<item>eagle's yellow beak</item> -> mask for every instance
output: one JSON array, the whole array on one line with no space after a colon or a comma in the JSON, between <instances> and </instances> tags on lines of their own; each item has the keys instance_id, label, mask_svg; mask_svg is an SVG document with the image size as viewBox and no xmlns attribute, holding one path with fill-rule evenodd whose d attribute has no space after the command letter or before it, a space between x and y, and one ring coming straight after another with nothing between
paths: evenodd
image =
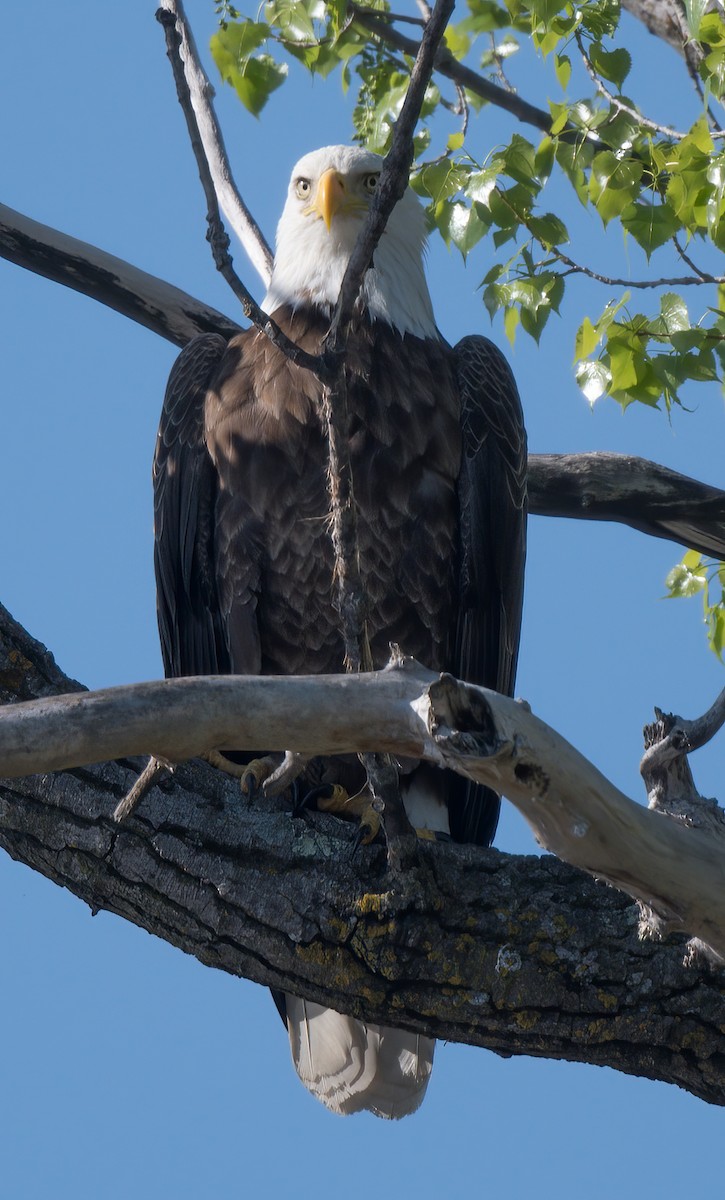
<instances>
[{"instance_id":1,"label":"eagle's yellow beak","mask_svg":"<svg viewBox=\"0 0 725 1200\"><path fill-rule=\"evenodd\" d=\"M344 179L334 168L328 168L320 178L315 199L312 208L324 221L329 232L333 218L345 202L347 197Z\"/></svg>"}]
</instances>

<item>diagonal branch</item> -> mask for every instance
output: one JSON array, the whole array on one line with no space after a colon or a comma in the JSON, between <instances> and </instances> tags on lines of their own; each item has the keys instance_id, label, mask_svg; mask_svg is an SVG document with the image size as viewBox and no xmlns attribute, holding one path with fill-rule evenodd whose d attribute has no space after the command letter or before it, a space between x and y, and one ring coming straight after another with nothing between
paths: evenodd
<instances>
[{"instance_id":1,"label":"diagonal branch","mask_svg":"<svg viewBox=\"0 0 725 1200\"><path fill-rule=\"evenodd\" d=\"M616 454L529 454L529 511L537 515L622 522L646 534L670 540L725 561L725 492L641 458ZM0 256L40 275L74 289L110 307L181 347L199 333L216 332L228 338L240 331L234 320L169 284L97 248L37 222L4 206L0 206Z\"/></svg>"},{"instance_id":2,"label":"diagonal branch","mask_svg":"<svg viewBox=\"0 0 725 1200\"><path fill-rule=\"evenodd\" d=\"M322 379L326 375L325 364L320 357L311 355L295 344L259 306L235 272L229 249L229 239L221 219L215 185L190 97L189 87L180 55L182 41L173 14L165 8L159 8L156 15L165 32L167 52L174 76L179 99L186 121L190 139L207 203L207 234L216 266L240 302L245 316L284 354L297 365L313 371Z\"/></svg>"},{"instance_id":3,"label":"diagonal branch","mask_svg":"<svg viewBox=\"0 0 725 1200\"><path fill-rule=\"evenodd\" d=\"M201 64L192 33L184 12L182 0L159 0L160 8L172 16L179 38L179 51L188 88L188 99L182 100L182 106L188 102L194 112L199 135L220 205L230 225L266 287L271 279L273 257L272 252L257 223L245 203L235 184L213 104L214 90Z\"/></svg>"},{"instance_id":4,"label":"diagonal branch","mask_svg":"<svg viewBox=\"0 0 725 1200\"><path fill-rule=\"evenodd\" d=\"M431 79L448 22L455 6L455 0L437 0L420 42L415 48L415 60L404 102L394 128L391 147L385 158L380 177L367 218L357 240L343 278L340 294L325 347L332 354L339 350L359 294L365 272L370 264L391 212L407 188L414 155L414 134L429 83Z\"/></svg>"},{"instance_id":5,"label":"diagonal branch","mask_svg":"<svg viewBox=\"0 0 725 1200\"><path fill-rule=\"evenodd\" d=\"M232 319L178 288L103 250L38 222L4 205L0 205L0 256L15 264L100 302L182 348L197 334L214 332L229 338L239 331L239 326Z\"/></svg>"},{"instance_id":6,"label":"diagonal branch","mask_svg":"<svg viewBox=\"0 0 725 1200\"><path fill-rule=\"evenodd\" d=\"M550 113L531 104L517 95L486 79L460 62L446 49L442 47L437 54L435 68L440 74L488 102L509 112L520 120L546 132L550 130L552 122ZM418 43L402 34L391 25L389 17L351 2L347 7L357 23L384 43L412 57L418 53Z\"/></svg>"}]
</instances>

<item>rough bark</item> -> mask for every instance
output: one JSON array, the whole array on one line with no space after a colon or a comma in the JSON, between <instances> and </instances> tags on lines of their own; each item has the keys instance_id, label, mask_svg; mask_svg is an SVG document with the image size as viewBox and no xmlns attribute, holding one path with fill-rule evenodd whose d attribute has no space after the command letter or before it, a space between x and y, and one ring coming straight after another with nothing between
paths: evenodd
<instances>
[{"instance_id":1,"label":"rough bark","mask_svg":"<svg viewBox=\"0 0 725 1200\"><path fill-rule=\"evenodd\" d=\"M651 33L668 44L684 56L684 47L687 36L687 29L683 6L676 0L622 0L622 7L642 23Z\"/></svg>"},{"instance_id":2,"label":"rough bark","mask_svg":"<svg viewBox=\"0 0 725 1200\"><path fill-rule=\"evenodd\" d=\"M638 940L636 908L628 898L553 858L514 857L470 847L426 843L417 847L417 864L403 877L390 876L382 848L365 849L350 862L352 827L320 814L300 819L241 798L236 784L201 763L182 766L170 782L153 790L127 825L115 826L110 813L135 779L140 763L114 763L0 783L0 843L9 853L75 893L95 909L114 911L210 965L306 996L345 1011L510 1054L521 1053L607 1065L634 1074L676 1083L712 1103L725 1104L725 1041L722 1024L721 973L713 973L702 958L685 968L681 945ZM47 653L3 613L0 647L0 697L6 701L79 688L61 674Z\"/></svg>"}]
</instances>

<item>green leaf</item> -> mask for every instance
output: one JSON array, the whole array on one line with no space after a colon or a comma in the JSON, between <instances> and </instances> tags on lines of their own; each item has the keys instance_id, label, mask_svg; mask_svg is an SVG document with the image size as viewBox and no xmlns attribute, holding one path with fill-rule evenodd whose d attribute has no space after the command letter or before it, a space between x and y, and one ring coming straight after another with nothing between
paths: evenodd
<instances>
[{"instance_id":1,"label":"green leaf","mask_svg":"<svg viewBox=\"0 0 725 1200\"><path fill-rule=\"evenodd\" d=\"M561 7L561 0L529 0L529 6L532 16L540 27L546 27L557 15Z\"/></svg>"},{"instance_id":2,"label":"green leaf","mask_svg":"<svg viewBox=\"0 0 725 1200\"><path fill-rule=\"evenodd\" d=\"M449 160L444 160L424 166L417 176L417 190L427 195L436 203L453 196L467 183L467 179L465 170Z\"/></svg>"},{"instance_id":3,"label":"green leaf","mask_svg":"<svg viewBox=\"0 0 725 1200\"><path fill-rule=\"evenodd\" d=\"M496 186L496 182L500 172L500 167L492 166L479 171L475 171L470 174L465 186L465 194L472 200L487 205L492 192Z\"/></svg>"},{"instance_id":4,"label":"green leaf","mask_svg":"<svg viewBox=\"0 0 725 1200\"><path fill-rule=\"evenodd\" d=\"M620 16L620 0L598 0L598 3L586 3L581 6L582 27L586 29L595 37L610 36L616 31Z\"/></svg>"},{"instance_id":5,"label":"green leaf","mask_svg":"<svg viewBox=\"0 0 725 1200\"><path fill-rule=\"evenodd\" d=\"M593 325L588 317L585 317L582 323L578 328L575 340L575 360L587 358L594 350L598 344L601 336L597 328Z\"/></svg>"},{"instance_id":6,"label":"green leaf","mask_svg":"<svg viewBox=\"0 0 725 1200\"><path fill-rule=\"evenodd\" d=\"M684 0L686 16L689 32L694 41L698 39L701 23L707 9L708 0Z\"/></svg>"},{"instance_id":7,"label":"green leaf","mask_svg":"<svg viewBox=\"0 0 725 1200\"><path fill-rule=\"evenodd\" d=\"M683 560L670 571L665 579L665 583L670 598L685 598L702 592L706 585L706 568L699 564L697 570L687 566Z\"/></svg>"},{"instance_id":8,"label":"green leaf","mask_svg":"<svg viewBox=\"0 0 725 1200\"><path fill-rule=\"evenodd\" d=\"M682 297L675 293L669 292L663 294L660 298L660 314L667 333L672 334L690 329L690 321L687 306Z\"/></svg>"},{"instance_id":9,"label":"green leaf","mask_svg":"<svg viewBox=\"0 0 725 1200\"><path fill-rule=\"evenodd\" d=\"M475 204L470 207L460 202L448 203L447 230L440 229L451 240L461 253L464 259L473 247L488 231L489 225L480 215L483 209Z\"/></svg>"},{"instance_id":10,"label":"green leaf","mask_svg":"<svg viewBox=\"0 0 725 1200\"><path fill-rule=\"evenodd\" d=\"M644 250L648 259L654 251L670 240L681 227L681 223L669 204L665 202L659 204L643 203L632 203L621 211L621 221L624 228Z\"/></svg>"},{"instance_id":11,"label":"green leaf","mask_svg":"<svg viewBox=\"0 0 725 1200\"><path fill-rule=\"evenodd\" d=\"M253 56L252 52L265 41L269 33L269 25L245 21L228 25L213 35L210 46L213 57L223 80L232 86L247 109L256 117L262 111L271 93L282 84L287 74L287 65L278 64L267 54Z\"/></svg>"},{"instance_id":12,"label":"green leaf","mask_svg":"<svg viewBox=\"0 0 725 1200\"><path fill-rule=\"evenodd\" d=\"M316 40L314 26L306 7L304 3L287 0L287 2L278 1L272 5L267 6L267 14L270 18L274 14L274 22L284 40L299 41L311 42Z\"/></svg>"},{"instance_id":13,"label":"green leaf","mask_svg":"<svg viewBox=\"0 0 725 1200\"><path fill-rule=\"evenodd\" d=\"M550 212L539 216L531 216L527 223L529 230L534 236L546 249L565 244L569 241L569 234L562 220Z\"/></svg>"},{"instance_id":14,"label":"green leaf","mask_svg":"<svg viewBox=\"0 0 725 1200\"><path fill-rule=\"evenodd\" d=\"M515 337L520 318L519 310L514 306L510 306L505 310L504 317L504 327L505 333L510 344L513 348L515 341Z\"/></svg>"},{"instance_id":15,"label":"green leaf","mask_svg":"<svg viewBox=\"0 0 725 1200\"><path fill-rule=\"evenodd\" d=\"M569 57L565 55L557 55L555 59L555 71L556 77L563 91L567 89L571 75L571 61Z\"/></svg>"},{"instance_id":16,"label":"green leaf","mask_svg":"<svg viewBox=\"0 0 725 1200\"><path fill-rule=\"evenodd\" d=\"M509 144L505 149L502 156L505 174L531 191L536 191L535 151L533 145L519 134L514 134Z\"/></svg>"},{"instance_id":17,"label":"green leaf","mask_svg":"<svg viewBox=\"0 0 725 1200\"><path fill-rule=\"evenodd\" d=\"M605 225L613 218L619 216L638 193L643 170L642 163L631 159L620 160L612 151L601 151L594 156L589 183L589 195Z\"/></svg>"},{"instance_id":18,"label":"green leaf","mask_svg":"<svg viewBox=\"0 0 725 1200\"><path fill-rule=\"evenodd\" d=\"M631 56L627 50L622 48L611 51L604 50L601 43L597 41L591 44L589 51L589 58L596 72L605 79L614 82L621 91L621 86L631 69L632 63Z\"/></svg>"},{"instance_id":19,"label":"green leaf","mask_svg":"<svg viewBox=\"0 0 725 1200\"><path fill-rule=\"evenodd\" d=\"M577 383L588 402L592 405L607 391L611 382L611 373L603 362L586 360L577 364L575 372Z\"/></svg>"}]
</instances>

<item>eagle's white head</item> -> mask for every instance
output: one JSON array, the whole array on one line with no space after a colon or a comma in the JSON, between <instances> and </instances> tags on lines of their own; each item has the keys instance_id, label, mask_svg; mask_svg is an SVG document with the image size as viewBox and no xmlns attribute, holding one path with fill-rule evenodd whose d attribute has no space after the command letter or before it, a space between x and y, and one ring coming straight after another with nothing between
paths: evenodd
<instances>
[{"instance_id":1,"label":"eagle's white head","mask_svg":"<svg viewBox=\"0 0 725 1200\"><path fill-rule=\"evenodd\" d=\"M337 301L343 275L379 179L382 157L359 147L331 146L311 152L299 160L292 172L286 203L277 230L276 250L273 273L263 307L270 314L283 304L295 309L311 303L330 314ZM362 290L363 303L371 317L388 323L402 334L410 333L422 338L438 336L422 261L427 237L425 213L410 187L394 209L374 255L374 266L367 271Z\"/></svg>"}]
</instances>

